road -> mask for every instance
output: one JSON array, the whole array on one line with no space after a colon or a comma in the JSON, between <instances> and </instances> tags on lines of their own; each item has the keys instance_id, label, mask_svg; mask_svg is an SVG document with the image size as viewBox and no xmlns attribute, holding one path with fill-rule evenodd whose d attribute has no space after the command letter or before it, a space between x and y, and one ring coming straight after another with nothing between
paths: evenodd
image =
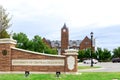
<instances>
[{"instance_id":1,"label":"road","mask_svg":"<svg viewBox=\"0 0 120 80\"><path fill-rule=\"evenodd\" d=\"M79 72L120 72L120 63L118 63L106 62L102 63L104 62L100 63L94 64L94 66L100 66L102 68L89 69L83 70L79 70ZM82 66L90 66L90 64L86 64L80 63L77 65Z\"/></svg>"}]
</instances>

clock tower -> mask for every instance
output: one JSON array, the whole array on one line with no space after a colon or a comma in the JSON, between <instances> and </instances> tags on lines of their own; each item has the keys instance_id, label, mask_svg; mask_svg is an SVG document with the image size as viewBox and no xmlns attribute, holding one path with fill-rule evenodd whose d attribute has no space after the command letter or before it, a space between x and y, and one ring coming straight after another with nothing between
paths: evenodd
<instances>
[{"instance_id":1,"label":"clock tower","mask_svg":"<svg viewBox=\"0 0 120 80\"><path fill-rule=\"evenodd\" d=\"M64 24L63 28L61 30L61 54L62 56L64 52L65 54L65 49L68 49L69 43L69 31L67 27L66 28L66 24Z\"/></svg>"}]
</instances>

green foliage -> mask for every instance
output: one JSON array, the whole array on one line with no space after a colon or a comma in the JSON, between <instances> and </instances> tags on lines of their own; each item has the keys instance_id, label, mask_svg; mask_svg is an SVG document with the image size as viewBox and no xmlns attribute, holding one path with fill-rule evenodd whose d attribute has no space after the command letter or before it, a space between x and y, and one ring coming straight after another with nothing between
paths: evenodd
<instances>
[{"instance_id":1,"label":"green foliage","mask_svg":"<svg viewBox=\"0 0 120 80\"><path fill-rule=\"evenodd\" d=\"M18 34L14 33L13 35L13 39L17 40L17 44L16 47L24 49L27 49L28 45L27 47L27 44L29 40L26 35L27 34L21 33Z\"/></svg>"},{"instance_id":2,"label":"green foliage","mask_svg":"<svg viewBox=\"0 0 120 80\"><path fill-rule=\"evenodd\" d=\"M88 66L78 66L79 71L85 69L90 69L101 68L100 66L92 66L94 67Z\"/></svg>"},{"instance_id":3,"label":"green foliage","mask_svg":"<svg viewBox=\"0 0 120 80\"><path fill-rule=\"evenodd\" d=\"M78 59L80 59L80 61L83 61L85 54L84 56L85 52L84 50L79 50L78 53Z\"/></svg>"},{"instance_id":4,"label":"green foliage","mask_svg":"<svg viewBox=\"0 0 120 80\"><path fill-rule=\"evenodd\" d=\"M41 37L37 35L36 34L32 40L29 40L26 34L22 33L17 33L19 34L14 33L13 35L13 39L17 40L17 46L16 47L23 49L37 52L49 54L57 54L57 50L49 48L43 41Z\"/></svg>"},{"instance_id":5,"label":"green foliage","mask_svg":"<svg viewBox=\"0 0 120 80\"><path fill-rule=\"evenodd\" d=\"M111 52L107 49L103 49L103 60L105 61L109 61L111 57Z\"/></svg>"},{"instance_id":6,"label":"green foliage","mask_svg":"<svg viewBox=\"0 0 120 80\"><path fill-rule=\"evenodd\" d=\"M41 36L40 38L37 34L36 37L35 35L32 41L33 42L33 46L32 46L34 50L34 51L38 52L42 52L47 48L44 44L41 38Z\"/></svg>"},{"instance_id":7,"label":"green foliage","mask_svg":"<svg viewBox=\"0 0 120 80\"><path fill-rule=\"evenodd\" d=\"M97 53L97 57L99 61L109 61L111 57L111 53L108 49L104 49L102 50L101 48L97 48L96 55Z\"/></svg>"},{"instance_id":8,"label":"green foliage","mask_svg":"<svg viewBox=\"0 0 120 80\"><path fill-rule=\"evenodd\" d=\"M120 47L113 49L113 57L115 58L119 57L120 59Z\"/></svg>"},{"instance_id":9,"label":"green foliage","mask_svg":"<svg viewBox=\"0 0 120 80\"><path fill-rule=\"evenodd\" d=\"M82 59L87 59L93 57L91 58L98 59L100 61L109 61L111 57L111 52L109 50L105 49L102 50L101 48L97 48L97 49L94 53L93 51L91 55L91 49L87 48L89 49L83 50L79 50L78 53L78 58L82 61L84 60Z\"/></svg>"},{"instance_id":10,"label":"green foliage","mask_svg":"<svg viewBox=\"0 0 120 80\"><path fill-rule=\"evenodd\" d=\"M61 73L60 78L57 78L54 72L54 74L31 74L27 77L24 76L24 74L0 74L0 80L111 80L116 79L120 80L120 73L118 72L108 72L110 73L106 72L92 72L94 73L90 72L85 72L81 74L76 74L78 75L74 74L62 74Z\"/></svg>"},{"instance_id":11,"label":"green foliage","mask_svg":"<svg viewBox=\"0 0 120 80\"><path fill-rule=\"evenodd\" d=\"M0 33L0 38L9 38L10 36L7 32L6 30L2 30Z\"/></svg>"},{"instance_id":12,"label":"green foliage","mask_svg":"<svg viewBox=\"0 0 120 80\"><path fill-rule=\"evenodd\" d=\"M91 54L91 49L90 48L83 50L79 50L78 53L78 59L79 57L80 61L83 61L85 59L90 59L92 56L92 58L96 58L96 54L94 53Z\"/></svg>"},{"instance_id":13,"label":"green foliage","mask_svg":"<svg viewBox=\"0 0 120 80\"><path fill-rule=\"evenodd\" d=\"M83 51L85 51L84 57L87 58L91 58L91 49L89 48Z\"/></svg>"},{"instance_id":14,"label":"green foliage","mask_svg":"<svg viewBox=\"0 0 120 80\"><path fill-rule=\"evenodd\" d=\"M97 58L100 62L102 60L103 52L101 48L97 48L96 55L97 53Z\"/></svg>"},{"instance_id":15,"label":"green foliage","mask_svg":"<svg viewBox=\"0 0 120 80\"><path fill-rule=\"evenodd\" d=\"M6 11L1 5L0 8L0 38L9 38L9 35L6 30L7 29L11 26L10 22L11 18L7 17L9 16L8 12L7 14Z\"/></svg>"}]
</instances>

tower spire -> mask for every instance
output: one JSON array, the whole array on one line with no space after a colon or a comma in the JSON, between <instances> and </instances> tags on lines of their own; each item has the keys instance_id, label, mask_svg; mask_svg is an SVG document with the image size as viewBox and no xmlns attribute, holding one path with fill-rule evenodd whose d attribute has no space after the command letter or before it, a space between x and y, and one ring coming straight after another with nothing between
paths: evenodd
<instances>
[{"instance_id":1,"label":"tower spire","mask_svg":"<svg viewBox=\"0 0 120 80\"><path fill-rule=\"evenodd\" d=\"M66 24L65 22L63 28L66 28Z\"/></svg>"}]
</instances>

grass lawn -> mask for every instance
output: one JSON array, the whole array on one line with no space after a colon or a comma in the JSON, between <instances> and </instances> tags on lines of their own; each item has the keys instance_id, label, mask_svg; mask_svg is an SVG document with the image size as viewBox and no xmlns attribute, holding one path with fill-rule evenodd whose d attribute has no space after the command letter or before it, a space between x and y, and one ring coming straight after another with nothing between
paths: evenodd
<instances>
[{"instance_id":1,"label":"grass lawn","mask_svg":"<svg viewBox=\"0 0 120 80\"><path fill-rule=\"evenodd\" d=\"M112 73L104 72L92 72L94 73L89 72L91 73L87 72L88 73L85 72L83 73L80 75L81 74L76 75L72 74L61 74L60 77L62 78L56 78L55 74L31 74L27 77L24 76L24 74L0 74L0 80L111 80L116 79L120 80L120 72L110 72Z\"/></svg>"},{"instance_id":2,"label":"grass lawn","mask_svg":"<svg viewBox=\"0 0 120 80\"><path fill-rule=\"evenodd\" d=\"M86 69L90 69L101 68L100 66L92 66L94 67L86 66L78 66L78 70Z\"/></svg>"}]
</instances>

